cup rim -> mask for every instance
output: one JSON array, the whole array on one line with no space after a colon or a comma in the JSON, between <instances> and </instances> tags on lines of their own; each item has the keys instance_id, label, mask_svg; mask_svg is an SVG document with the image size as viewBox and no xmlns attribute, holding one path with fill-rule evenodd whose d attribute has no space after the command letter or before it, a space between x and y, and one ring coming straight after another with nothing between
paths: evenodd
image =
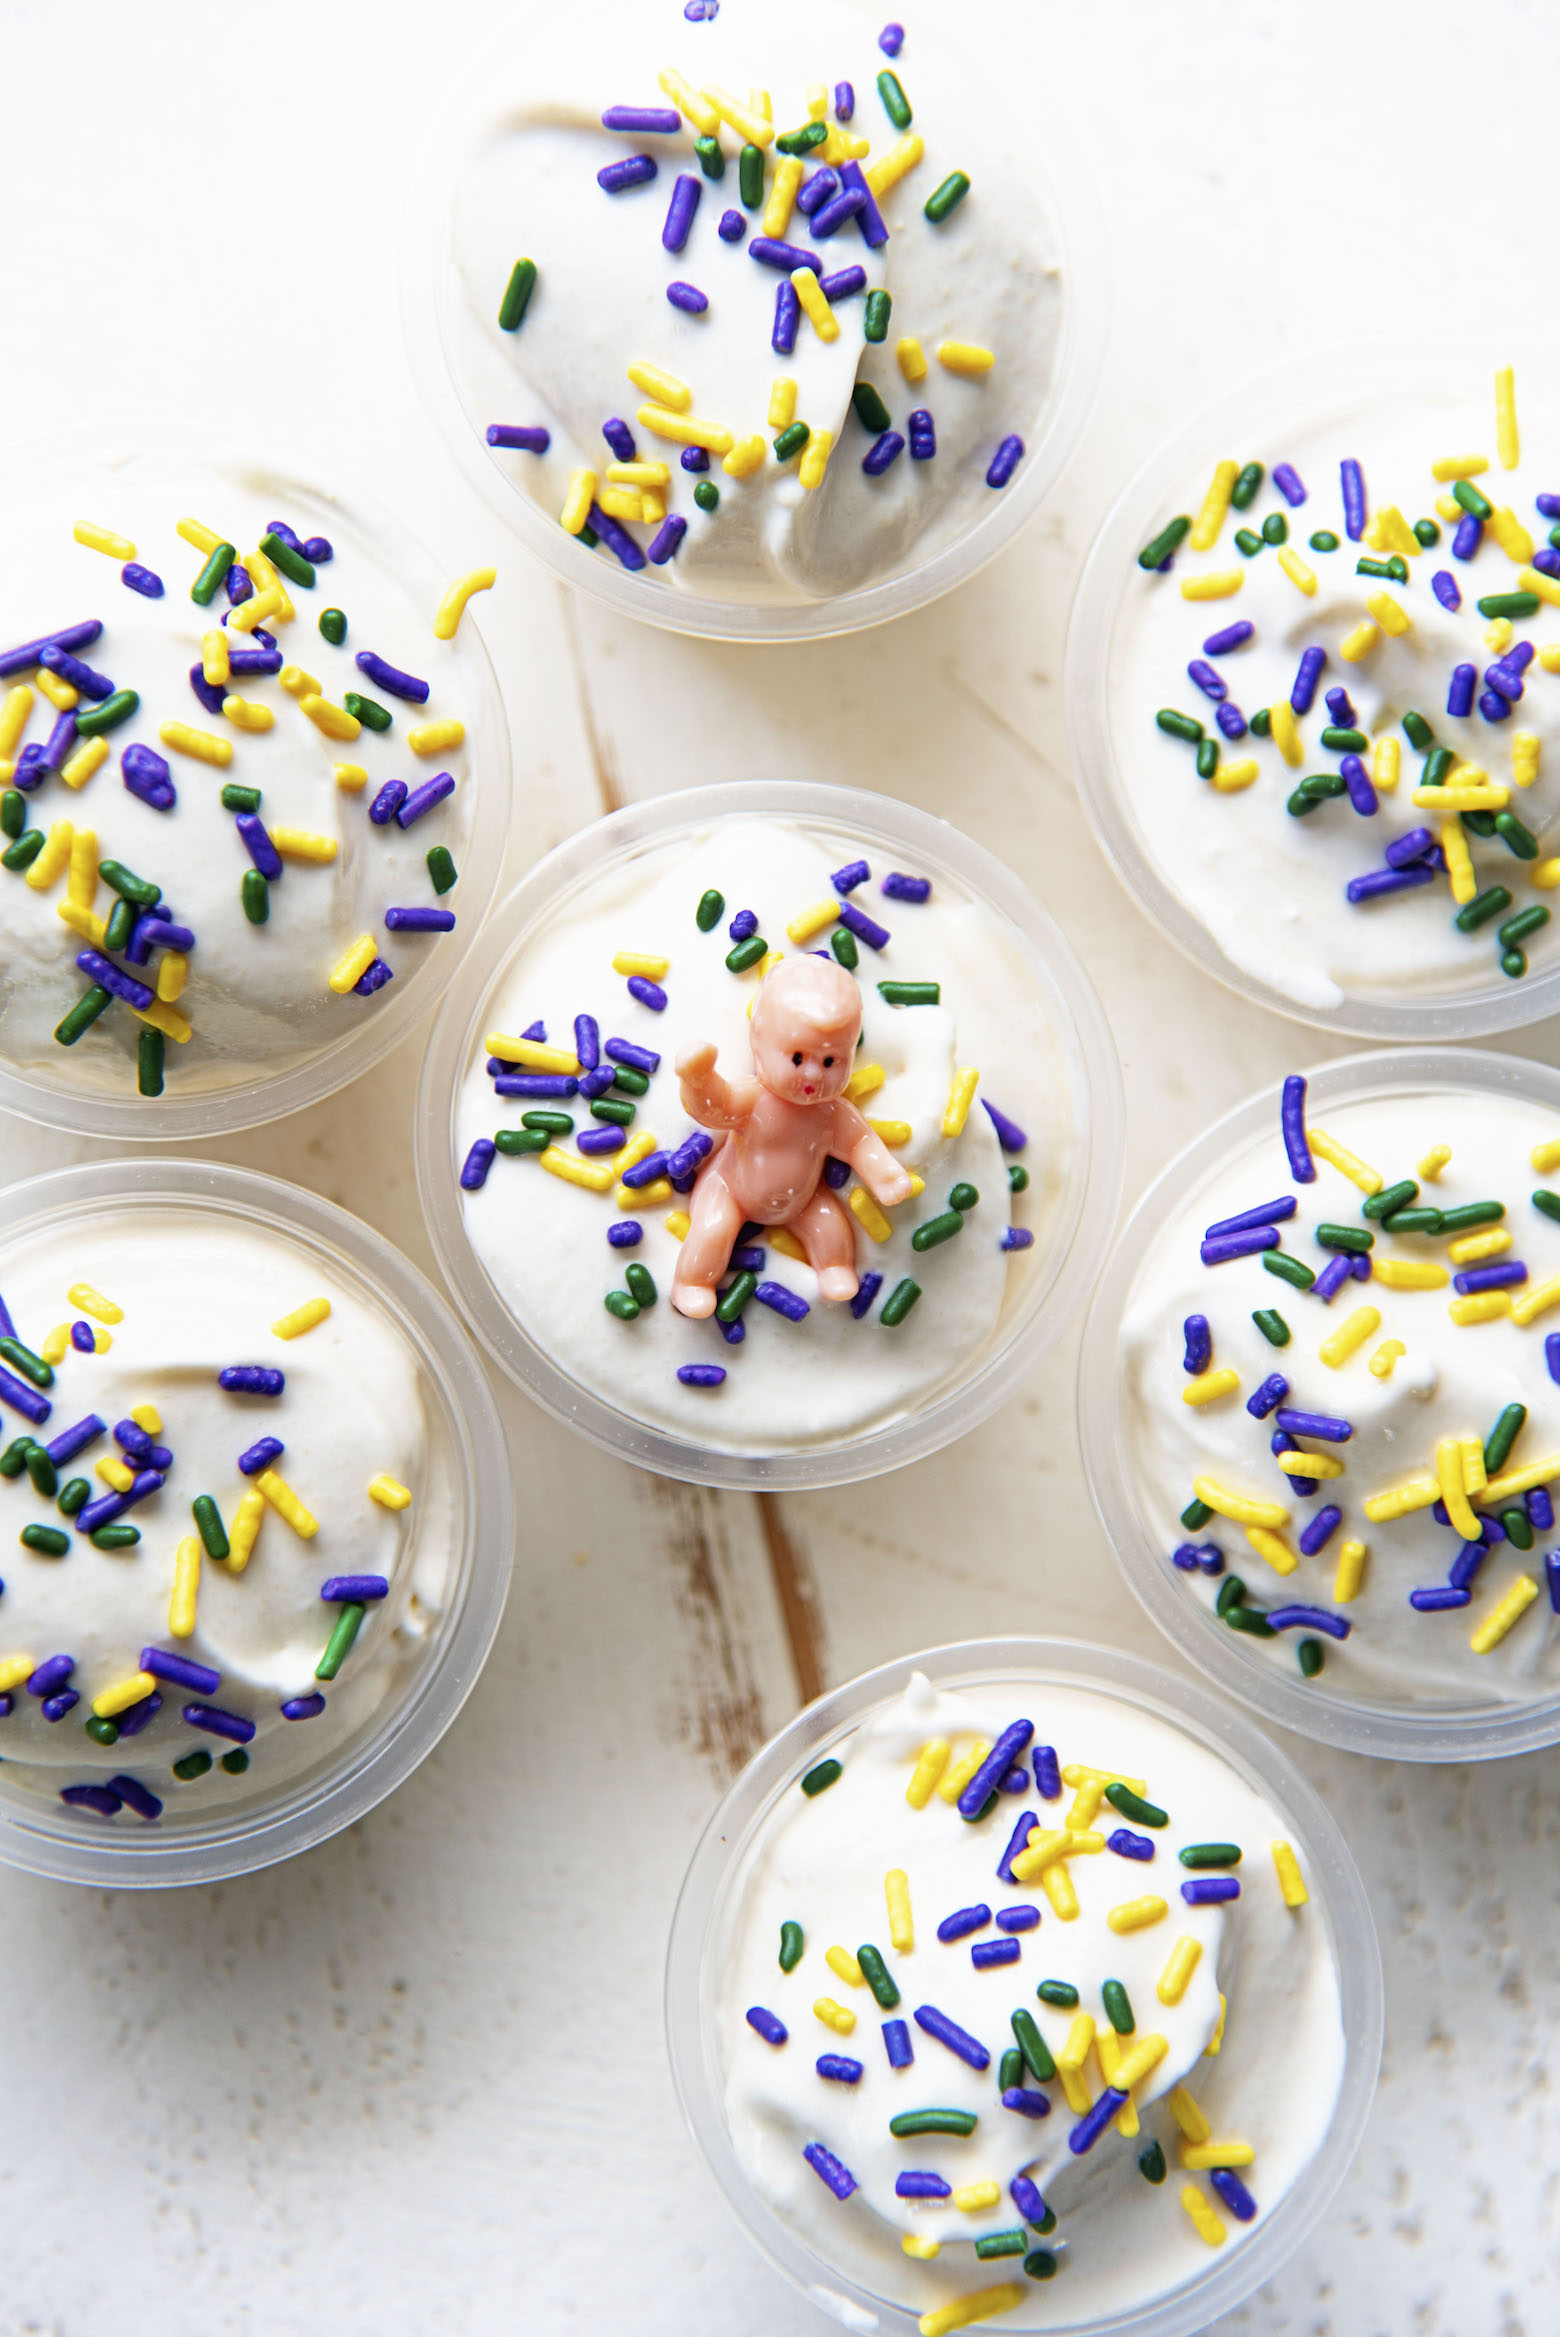
<instances>
[{"instance_id":1,"label":"cup rim","mask_svg":"<svg viewBox=\"0 0 1560 2337\"><path fill-rule=\"evenodd\" d=\"M1127 1298L1170 1213L1190 1198L1214 1165L1250 1138L1277 1127L1281 1081L1274 1081L1236 1105L1173 1158L1135 1205L1096 1284L1084 1330L1077 1385L1078 1434L1089 1491L1120 1568L1136 1598L1182 1656L1226 1693L1236 1696L1266 1720L1328 1746L1376 1757L1431 1762L1501 1758L1560 1742L1560 1687L1518 1705L1476 1705L1466 1717L1444 1704L1422 1709L1359 1698L1332 1700L1271 1666L1182 1592L1167 1566L1163 1540L1151 1532L1140 1508L1122 1417L1119 1332ZM1477 1088L1541 1101L1560 1113L1560 1069L1521 1058L1477 1049L1402 1047L1354 1054L1306 1070L1309 1103L1332 1106L1374 1095Z\"/></svg>"},{"instance_id":2,"label":"cup rim","mask_svg":"<svg viewBox=\"0 0 1560 2337\"><path fill-rule=\"evenodd\" d=\"M480 436L485 425L469 416L450 361L448 320L459 279L448 236L457 176L469 148L494 113L491 105L474 106L457 92L408 187L402 230L401 310L403 339L421 403L444 446L493 516L561 581L585 597L643 623L684 635L756 646L835 638L892 620L939 599L982 569L1012 542L1048 497L1074 451L1094 402L1104 362L1110 316L1109 247L1089 151L1079 127L1060 108L1045 132L1049 166L1031 162L1060 243L1065 284L1061 341L1053 389L1027 440L1021 470L980 519L913 576L892 577L814 602L761 604L683 591L667 580L647 586L647 571L631 576L611 559L581 559L578 547L503 468Z\"/></svg>"},{"instance_id":3,"label":"cup rim","mask_svg":"<svg viewBox=\"0 0 1560 2337\"><path fill-rule=\"evenodd\" d=\"M372 1013L307 1058L268 1075L180 1095L172 1078L162 1098L84 1093L0 1059L0 1108L34 1123L78 1134L146 1145L228 1134L271 1122L324 1100L372 1068L431 1014L478 935L492 904L511 811L512 771L508 719L494 664L470 608L454 643L468 700L467 737L473 812L460 878L463 901L456 928L417 970L416 979L391 988ZM411 602L432 609L449 579L403 520L349 475L330 488L318 484L309 464L291 449L158 410L131 410L42 434L8 450L0 464L0 489L25 479L28 491L58 483L94 460L131 451L167 458L197 450L195 459L236 470L259 469L296 489L363 540L387 544Z\"/></svg>"},{"instance_id":4,"label":"cup rim","mask_svg":"<svg viewBox=\"0 0 1560 2337\"><path fill-rule=\"evenodd\" d=\"M1100 848L1135 906L1181 953L1225 988L1289 1020L1344 1035L1386 1041L1448 1042L1510 1033L1560 1012L1560 961L1517 982L1438 991L1429 999L1350 996L1332 1009L1301 1003L1227 958L1214 929L1183 901L1143 843L1134 821L1110 716L1112 661L1126 604L1123 583L1176 486L1204 453L1238 435L1249 436L1252 413L1259 412L1277 433L1290 423L1313 428L1333 411L1355 413L1364 401L1452 396L1455 385L1441 380L1429 390L1405 363L1400 344L1372 334L1332 352L1336 394L1317 396L1314 358L1301 354L1253 372L1235 387L1201 405L1146 456L1117 495L1095 537L1075 592L1064 658L1064 693L1074 782Z\"/></svg>"},{"instance_id":5,"label":"cup rim","mask_svg":"<svg viewBox=\"0 0 1560 2337\"><path fill-rule=\"evenodd\" d=\"M420 1764L454 1720L481 1672L504 1612L514 1553L514 1502L506 1438L491 1390L472 1343L442 1296L404 1255L368 1224L304 1187L221 1162L142 1155L56 1168L9 1185L2 1194L7 1242L44 1224L114 1209L190 1207L238 1217L300 1248L313 1249L372 1296L415 1352L424 1380L439 1398L464 1504L452 1545L452 1614L444 1641L420 1669L403 1701L341 1749L334 1774L303 1771L288 1780L275 1804L239 1804L235 1824L213 1811L200 1828L164 1838L152 1827L129 1834L87 1832L34 1793L8 1795L0 1763L0 1863L52 1879L114 1889L164 1887L232 1879L312 1848L366 1815Z\"/></svg>"},{"instance_id":6,"label":"cup rim","mask_svg":"<svg viewBox=\"0 0 1560 2337\"><path fill-rule=\"evenodd\" d=\"M683 2117L730 2209L769 2263L815 2304L852 2328L872 2327L910 2337L917 2315L860 2286L828 2265L757 2197L740 2165L725 2124L717 2047L705 2006L705 1980L725 1897L755 1833L792 1782L833 1743L898 1693L917 1669L944 1687L1020 1673L1091 1686L1156 1712L1228 1761L1282 1810L1333 1947L1346 2049L1344 2076L1326 2138L1278 2205L1237 2248L1210 2257L1207 2272L1168 2295L1112 2317L1046 2323L1047 2337L1196 2337L1278 2271L1318 2221L1345 2177L1362 2137L1377 2083L1385 2025L1381 1955L1367 1893L1336 1819L1288 1756L1209 1689L1133 1654L1072 1638L1018 1634L936 1646L877 1666L809 1704L755 1756L720 1801L699 1837L673 1913L665 1967L664 2002L668 2060Z\"/></svg>"},{"instance_id":7,"label":"cup rim","mask_svg":"<svg viewBox=\"0 0 1560 2337\"><path fill-rule=\"evenodd\" d=\"M759 780L676 791L616 810L566 840L537 864L499 906L444 1002L425 1056L416 1112L416 1175L424 1217L439 1266L463 1316L496 1363L551 1416L601 1448L662 1475L741 1490L817 1488L858 1481L934 1452L985 1419L1012 1395L1082 1302L1117 1214L1121 1187L1124 1108L1118 1059L1107 1019L1081 962L1043 905L1001 862L951 824L890 797L823 783ZM1054 1029L1072 1070L1075 1154L1046 1287L965 1381L906 1417L839 1444L768 1453L709 1451L689 1438L637 1421L561 1370L503 1303L466 1233L454 1143L454 1110L493 987L558 893L582 881L608 858L736 813L811 821L909 849L932 868L948 868L976 897L1006 916L1028 947Z\"/></svg>"}]
</instances>

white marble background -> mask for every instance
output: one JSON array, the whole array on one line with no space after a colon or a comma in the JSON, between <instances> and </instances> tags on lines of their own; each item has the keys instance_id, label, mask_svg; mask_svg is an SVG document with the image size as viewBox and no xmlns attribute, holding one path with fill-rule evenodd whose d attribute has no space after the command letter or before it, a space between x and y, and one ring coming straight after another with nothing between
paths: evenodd
<instances>
[{"instance_id":1,"label":"white marble background","mask_svg":"<svg viewBox=\"0 0 1560 2337\"><path fill-rule=\"evenodd\" d=\"M1105 384L1090 431L1046 517L965 592L888 631L794 654L703 647L602 618L532 570L472 498L416 409L396 320L401 173L424 135L428 94L553 0L275 0L242 12L183 0L9 0L5 10L0 429L5 439L139 403L219 416L372 478L453 569L495 558L502 575L481 616L509 687L519 775L511 873L603 806L717 773L829 769L958 816L1036 885L1082 953L1116 1023L1132 1108L1127 1189L1245 1089L1327 1049L1217 990L1159 942L1099 860L1068 780L1059 681L1065 619L1082 556L1119 480L1182 411L1251 365L1380 326L1432 364L1441 337L1537 322L1554 286L1549 110L1560 79L1560 15L1534 1L1125 1L1109 9L1031 0L1017 29L986 0L964 0L976 58L1011 90L1008 49L1093 117L1117 299ZM681 2131L662 2057L659 1950L686 1855L721 1785L805 1694L918 1643L1034 1625L1168 1654L1123 1590L1091 1514L1074 1450L1069 1339L1017 1403L953 1451L878 1484L768 1504L650 1481L589 1451L504 1391L524 1517L513 1597L498 1649L464 1717L412 1783L352 1833L281 1870L204 1892L118 1897L0 1875L0 2331L80 2337L152 2322L178 2337L589 2330L661 2337L808 2337L822 2325L745 2246ZM1220 2337L1542 2337L1556 2328L1559 1755L1444 1771L1386 1767L1293 1744L1354 1843L1383 1933L1390 2007L1383 2087L1360 2157L1325 2224ZM368 1217L427 1265L408 1154L417 1041L330 1105L206 1150L305 1182ZM10 1122L0 1127L6 1176L90 1155L90 1146ZM1555 1059L1546 1030L1515 1043Z\"/></svg>"}]
</instances>

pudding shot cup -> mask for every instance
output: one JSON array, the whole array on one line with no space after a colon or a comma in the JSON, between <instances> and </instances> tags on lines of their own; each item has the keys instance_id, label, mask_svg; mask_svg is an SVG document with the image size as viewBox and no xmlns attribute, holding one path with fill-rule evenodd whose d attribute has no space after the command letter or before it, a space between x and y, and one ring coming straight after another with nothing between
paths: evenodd
<instances>
[{"instance_id":1,"label":"pudding shot cup","mask_svg":"<svg viewBox=\"0 0 1560 2337\"><path fill-rule=\"evenodd\" d=\"M842 2326L937 2336L966 2325L1117 2337L1191 2337L1278 2273L1346 2176L1374 2094L1383 2028L1379 1955L1364 1889L1333 1820L1289 1761L1209 1692L1117 1651L1040 1636L946 1646L885 1665L814 1703L758 1755L718 1807L695 1852L672 1925L665 1990L669 2055L684 2114L730 2207L769 2262Z\"/></svg>"},{"instance_id":2,"label":"pudding shot cup","mask_svg":"<svg viewBox=\"0 0 1560 2337\"><path fill-rule=\"evenodd\" d=\"M311 1192L219 1164L139 1158L59 1170L8 1188L0 1244L0 1510L8 1520L0 1664L0 1859L32 1872L113 1889L204 1882L248 1872L315 1845L367 1813L430 1753L475 1683L503 1610L512 1552L513 1498L502 1429L475 1352L441 1298L380 1235Z\"/></svg>"},{"instance_id":3,"label":"pudding shot cup","mask_svg":"<svg viewBox=\"0 0 1560 2337\"><path fill-rule=\"evenodd\" d=\"M1009 1397L1084 1293L1119 1193L1121 1105L1114 1047L1093 990L1047 914L996 860L952 827L889 799L846 788L746 781L664 797L597 822L540 863L502 907L450 997L428 1052L418 1111L418 1184L436 1253L464 1315L507 1372L551 1412L597 1443L662 1473L733 1486L811 1486L861 1479L941 1447ZM855 1297L828 1296L781 1206L740 1227L692 1320L682 1290L715 1173L725 1178L744 1138L704 1106L676 1068L692 1050L715 1050L714 1081L752 1093L755 1005L770 972L810 961L862 1019L843 1104L858 1107L869 1160L828 1156L801 1187L854 1245Z\"/></svg>"}]
</instances>

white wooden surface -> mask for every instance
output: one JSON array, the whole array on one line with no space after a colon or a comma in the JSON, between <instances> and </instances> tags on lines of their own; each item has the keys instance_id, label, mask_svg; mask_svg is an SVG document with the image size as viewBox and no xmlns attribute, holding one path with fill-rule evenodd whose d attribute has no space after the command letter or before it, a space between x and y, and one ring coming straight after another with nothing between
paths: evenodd
<instances>
[{"instance_id":1,"label":"white wooden surface","mask_svg":"<svg viewBox=\"0 0 1560 2337\"><path fill-rule=\"evenodd\" d=\"M1523 317L1553 280L1542 105L1560 70L1560 20L1534 0L1346 0L1027 8L1025 56L1093 111L1118 298L1106 382L1090 433L1047 517L965 593L889 631L792 655L698 647L574 608L502 539L424 426L400 351L395 286L401 178L432 86L481 71L488 40L545 0L280 0L243 12L178 0L9 0L0 422L5 438L141 403L221 416L369 477L454 568L493 557L502 575L482 614L511 698L519 771L513 871L603 805L720 772L835 772L958 816L1030 878L1082 951L1116 1021L1132 1105L1128 1188L1246 1088L1320 1052L1317 1042L1226 997L1162 946L1099 862L1068 781L1058 680L1071 585L1115 483L1189 403L1286 350L1394 321L1430 365L1439 332ZM917 1644L1008 1625L1040 1625L1167 1653L1127 1599L1090 1513L1073 1448L1070 1339L1012 1408L953 1451L889 1481L770 1505L653 1482L591 1453L505 1391L525 1526L502 1641L466 1715L414 1781L354 1833L282 1870L203 1893L113 1898L3 1875L0 2331L84 2337L155 2315L177 2337L440 2328L773 2337L822 2328L741 2241L679 2128L659 2040L660 1945L686 1854L722 1783L807 1692ZM1535 2337L1556 2327L1559 1756L1470 1771L1394 1769L1296 1747L1354 1841L1383 1931L1391 2002L1384 2085L1363 2152L1332 2214L1280 2279L1220 2328L1247 2337ZM428 1261L409 1166L417 1044L318 1111L208 1148L328 1192ZM11 1122L0 1129L7 1177L94 1149Z\"/></svg>"}]
</instances>

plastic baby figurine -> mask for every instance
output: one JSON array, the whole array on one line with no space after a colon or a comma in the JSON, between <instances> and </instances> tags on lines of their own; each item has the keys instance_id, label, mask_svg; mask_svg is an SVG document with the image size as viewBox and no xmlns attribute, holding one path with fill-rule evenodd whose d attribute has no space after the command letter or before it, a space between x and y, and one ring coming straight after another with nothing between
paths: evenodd
<instances>
[{"instance_id":1,"label":"plastic baby figurine","mask_svg":"<svg viewBox=\"0 0 1560 2337\"><path fill-rule=\"evenodd\" d=\"M746 1223L787 1228L799 1239L826 1301L849 1301L858 1291L855 1223L837 1195L821 1179L828 1156L846 1161L879 1203L890 1207L910 1197L914 1183L842 1091L851 1076L861 1023L861 998L856 982L835 963L805 954L780 961L762 983L750 1022L754 1076L730 1083L715 1070L716 1045L702 1042L683 1051L676 1063L683 1107L701 1125L724 1135L701 1168L688 1205L691 1223L680 1250L671 1296L675 1306L689 1318L710 1316L738 1234Z\"/></svg>"}]
</instances>

